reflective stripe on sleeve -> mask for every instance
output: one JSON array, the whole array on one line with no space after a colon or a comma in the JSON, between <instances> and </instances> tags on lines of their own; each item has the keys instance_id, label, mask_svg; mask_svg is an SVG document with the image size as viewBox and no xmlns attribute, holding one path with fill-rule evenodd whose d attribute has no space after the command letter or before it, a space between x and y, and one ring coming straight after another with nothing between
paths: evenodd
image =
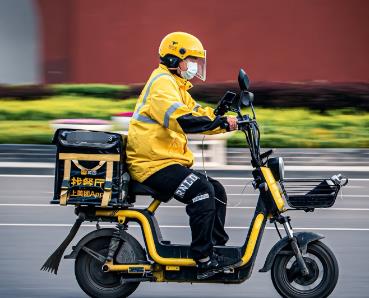
<instances>
[{"instance_id":1,"label":"reflective stripe on sleeve","mask_svg":"<svg viewBox=\"0 0 369 298\"><path fill-rule=\"evenodd\" d=\"M200 104L196 104L194 108L193 107L193 111L197 112L198 110L201 106Z\"/></svg>"},{"instance_id":2,"label":"reflective stripe on sleeve","mask_svg":"<svg viewBox=\"0 0 369 298\"><path fill-rule=\"evenodd\" d=\"M146 123L153 124L157 123L156 121L149 117L138 114L133 114L132 118L133 117L136 120Z\"/></svg>"},{"instance_id":3,"label":"reflective stripe on sleeve","mask_svg":"<svg viewBox=\"0 0 369 298\"><path fill-rule=\"evenodd\" d=\"M172 104L165 113L164 118L164 127L167 128L169 127L169 124L170 116L180 107L185 105L179 102L176 102Z\"/></svg>"},{"instance_id":4,"label":"reflective stripe on sleeve","mask_svg":"<svg viewBox=\"0 0 369 298\"><path fill-rule=\"evenodd\" d=\"M132 117L136 120L146 123L150 123L153 124L157 123L157 122L149 117L141 115L139 113L142 107L146 104L147 98L149 94L152 84L160 77L165 75L170 76L169 74L165 73L161 73L157 75L150 81L150 82L147 88L146 89L145 94L143 98L142 102L134 113Z\"/></svg>"}]
</instances>

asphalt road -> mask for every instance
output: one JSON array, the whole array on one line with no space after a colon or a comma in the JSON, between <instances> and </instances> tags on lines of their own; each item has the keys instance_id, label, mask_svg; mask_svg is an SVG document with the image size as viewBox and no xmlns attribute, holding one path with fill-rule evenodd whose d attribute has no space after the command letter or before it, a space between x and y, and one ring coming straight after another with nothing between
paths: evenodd
<instances>
[{"instance_id":1,"label":"asphalt road","mask_svg":"<svg viewBox=\"0 0 369 298\"><path fill-rule=\"evenodd\" d=\"M14 169L0 168L0 297L56 297L61 298L86 297L75 280L72 260L63 260L57 276L39 270L44 261L66 236L75 219L72 207L53 206L48 204L53 192L53 179L51 169ZM369 259L368 255L369 239L369 178L366 172L353 172L354 178L338 197L335 205L331 208L310 213L291 211L292 223L296 231L305 230L325 234L324 242L329 245L338 259L340 270L339 282L331 297L369 297ZM130 297L256 297L278 297L270 278L270 273L259 273L268 252L278 239L272 225L268 224L263 239L253 274L249 280L240 285L195 284L157 283L142 283L136 292ZM239 171L216 171L208 173L220 180L226 188L229 198L226 226L231 238L229 244L238 245L243 244L257 199L257 194L250 185L250 174ZM162 228L163 236L174 243L190 243L190 232L184 207L174 200L167 204L163 204L157 212L158 221ZM330 172L321 173L311 172L289 172L286 177L303 176L322 176L329 177ZM90 223L82 226L73 243L77 242L83 235L95 228ZM130 232L142 241L139 229L131 225ZM136 205L144 207L148 202L148 198L138 198ZM242 194L245 183L246 187Z\"/></svg>"}]
</instances>

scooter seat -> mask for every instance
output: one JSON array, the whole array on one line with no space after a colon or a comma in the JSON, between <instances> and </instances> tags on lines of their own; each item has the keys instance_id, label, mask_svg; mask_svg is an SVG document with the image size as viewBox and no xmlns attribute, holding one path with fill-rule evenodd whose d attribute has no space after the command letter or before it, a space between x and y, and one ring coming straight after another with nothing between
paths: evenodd
<instances>
[{"instance_id":1,"label":"scooter seat","mask_svg":"<svg viewBox=\"0 0 369 298\"><path fill-rule=\"evenodd\" d=\"M171 198L171 196L166 196L147 186L137 181L133 180L131 180L130 185L129 192L131 196L141 195L150 196L161 201L166 202L170 200Z\"/></svg>"}]
</instances>

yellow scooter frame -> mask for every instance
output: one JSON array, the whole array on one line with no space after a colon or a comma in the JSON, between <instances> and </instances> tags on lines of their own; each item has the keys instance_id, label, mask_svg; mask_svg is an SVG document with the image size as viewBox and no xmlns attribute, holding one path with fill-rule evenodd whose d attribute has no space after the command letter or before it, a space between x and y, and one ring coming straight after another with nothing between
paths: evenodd
<instances>
[{"instance_id":1,"label":"yellow scooter frame","mask_svg":"<svg viewBox=\"0 0 369 298\"><path fill-rule=\"evenodd\" d=\"M259 188L261 192L250 228L244 245L240 247L215 247L221 254L226 255L231 252L233 256L237 255L242 261L238 268L235 268L234 271L226 274L217 274L216 277L201 281L195 278L197 269L196 263L190 256L190 251L189 246L182 246L166 244L165 247L160 241L160 233L154 214L162 202L154 199L150 205L145 209L134 209L132 208L120 210L104 208L93 208L93 214L88 210L83 207L79 207L79 212L85 212L88 220L101 220L105 221L116 222L121 225L127 225L128 222L137 222L141 227L146 246L148 256L151 261L149 264L117 264L111 261L107 261L102 265L105 272L125 272L133 275L149 273L155 277L152 281L168 281L217 282L238 283L242 282L250 276L267 219L277 213L284 211L284 202L282 198L276 181L268 168L262 167L254 171L254 175L260 182ZM181 249L183 255L183 249L188 252L186 257L176 257L175 249ZM78 244L69 258L76 257L83 245ZM176 279L166 278L171 272L175 272ZM163 252L164 248L169 248Z\"/></svg>"}]
</instances>

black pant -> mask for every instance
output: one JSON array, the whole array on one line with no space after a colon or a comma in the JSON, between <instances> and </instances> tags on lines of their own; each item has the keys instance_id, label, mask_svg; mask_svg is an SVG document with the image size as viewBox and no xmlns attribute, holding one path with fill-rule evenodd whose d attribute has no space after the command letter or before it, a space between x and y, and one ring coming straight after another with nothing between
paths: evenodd
<instances>
[{"instance_id":1,"label":"black pant","mask_svg":"<svg viewBox=\"0 0 369 298\"><path fill-rule=\"evenodd\" d=\"M227 197L224 187L217 181L198 172L178 164L174 164L158 171L142 183L165 195L172 196L179 201L187 205L185 210L189 216L190 225L192 233L192 239L191 248L194 260L197 260L211 255L213 249L213 245L223 245L230 239L224 229L226 211Z\"/></svg>"}]
</instances>

